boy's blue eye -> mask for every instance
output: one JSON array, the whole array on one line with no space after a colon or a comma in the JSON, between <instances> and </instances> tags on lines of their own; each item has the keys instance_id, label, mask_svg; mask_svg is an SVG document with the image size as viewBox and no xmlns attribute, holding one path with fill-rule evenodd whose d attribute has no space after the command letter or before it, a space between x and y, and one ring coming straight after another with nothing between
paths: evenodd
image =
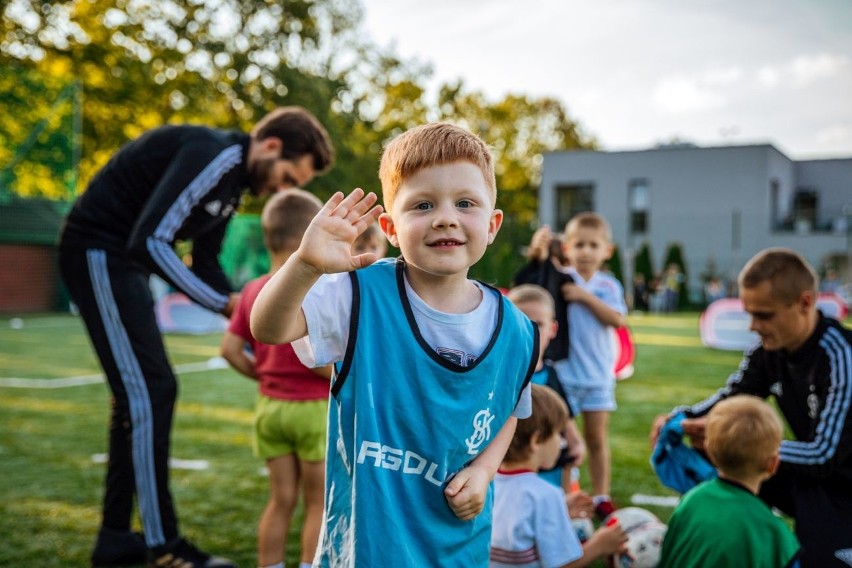
<instances>
[{"instance_id":1,"label":"boy's blue eye","mask_svg":"<svg viewBox=\"0 0 852 568\"><path fill-rule=\"evenodd\" d=\"M420 202L415 205L415 209L420 210L427 210L431 208L431 204L426 202Z\"/></svg>"},{"instance_id":2,"label":"boy's blue eye","mask_svg":"<svg viewBox=\"0 0 852 568\"><path fill-rule=\"evenodd\" d=\"M457 203L457 207L464 208L468 208L472 206L473 205L471 201L467 200L462 200Z\"/></svg>"}]
</instances>

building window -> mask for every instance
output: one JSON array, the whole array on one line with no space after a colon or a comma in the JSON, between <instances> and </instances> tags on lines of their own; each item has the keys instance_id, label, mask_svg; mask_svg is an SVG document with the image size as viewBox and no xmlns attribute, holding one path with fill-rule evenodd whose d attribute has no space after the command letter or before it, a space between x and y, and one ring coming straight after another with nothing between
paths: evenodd
<instances>
[{"instance_id":1,"label":"building window","mask_svg":"<svg viewBox=\"0 0 852 568\"><path fill-rule=\"evenodd\" d=\"M594 211L594 185L590 184L576 185L561 185L556 187L557 213L556 219L557 223L557 227L564 227L572 217L579 213L589 211Z\"/></svg>"},{"instance_id":2,"label":"building window","mask_svg":"<svg viewBox=\"0 0 852 568\"><path fill-rule=\"evenodd\" d=\"M794 227L797 232L807 233L817 228L818 195L816 190L808 188L799 188L794 195L793 206L793 211Z\"/></svg>"},{"instance_id":3,"label":"building window","mask_svg":"<svg viewBox=\"0 0 852 568\"><path fill-rule=\"evenodd\" d=\"M644 179L634 179L629 182L628 189L628 201L630 233L634 235L643 235L648 233L649 227L650 193L648 181Z\"/></svg>"},{"instance_id":4,"label":"building window","mask_svg":"<svg viewBox=\"0 0 852 568\"><path fill-rule=\"evenodd\" d=\"M770 182L770 226L773 231L779 231L784 230L784 220L782 219L781 206L780 185L778 179L772 179Z\"/></svg>"}]
</instances>

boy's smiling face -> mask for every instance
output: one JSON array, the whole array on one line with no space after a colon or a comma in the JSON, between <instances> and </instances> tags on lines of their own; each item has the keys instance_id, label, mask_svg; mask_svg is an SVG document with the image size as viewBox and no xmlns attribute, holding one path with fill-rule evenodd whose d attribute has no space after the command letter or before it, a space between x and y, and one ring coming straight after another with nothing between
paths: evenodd
<instances>
[{"instance_id":1,"label":"boy's smiling face","mask_svg":"<svg viewBox=\"0 0 852 568\"><path fill-rule=\"evenodd\" d=\"M394 199L391 210L382 215L380 223L391 244L399 248L408 265L414 269L433 276L467 275L467 269L479 260L496 235L504 215L493 207L493 196L486 183L481 170L467 160L427 167L406 179L400 186Z\"/></svg>"}]
</instances>

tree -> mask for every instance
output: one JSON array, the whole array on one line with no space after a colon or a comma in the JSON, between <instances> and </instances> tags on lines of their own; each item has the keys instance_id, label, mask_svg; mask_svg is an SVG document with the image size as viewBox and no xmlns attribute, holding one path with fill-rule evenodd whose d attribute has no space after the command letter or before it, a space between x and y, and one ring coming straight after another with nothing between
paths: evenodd
<instances>
[{"instance_id":1,"label":"tree","mask_svg":"<svg viewBox=\"0 0 852 568\"><path fill-rule=\"evenodd\" d=\"M501 208L506 212L505 227L483 262L482 278L507 285L520 257L518 247L528 242L537 209L537 188L543 152L596 146L594 139L584 133L558 100L513 94L493 103L480 92L466 92L461 81L441 86L435 102L428 100L424 85L431 73L429 65L403 59L364 40L358 26L363 15L358 0L293 0L282 4L263 0L16 0L3 6L0 44L0 175L8 169L12 191L55 198L82 191L90 178L122 144L149 129L168 123L199 123L248 130L262 115L278 106L300 104L315 114L329 131L337 152L336 167L309 187L323 199L335 191L357 187L379 191L376 173L383 143L398 133L429 120L448 120L462 125L482 136L494 152ZM13 168L5 168L46 116L66 85L80 85L74 138L70 145L41 134L27 159ZM242 211L258 211L262 203L247 199Z\"/></svg>"},{"instance_id":2,"label":"tree","mask_svg":"<svg viewBox=\"0 0 852 568\"><path fill-rule=\"evenodd\" d=\"M65 77L43 76L15 63L11 63L0 71L0 183L0 193L7 195L14 193L23 196L45 196L56 199L73 195L76 190L76 162L79 156L77 139L74 135L79 108L80 92L79 83Z\"/></svg>"},{"instance_id":3,"label":"tree","mask_svg":"<svg viewBox=\"0 0 852 568\"><path fill-rule=\"evenodd\" d=\"M665 258L664 267L665 271L671 266L675 266L680 274L677 291L678 295L677 300L677 308L680 310L689 308L688 287L688 280L686 266L681 243L671 243L668 247Z\"/></svg>"},{"instance_id":4,"label":"tree","mask_svg":"<svg viewBox=\"0 0 852 568\"><path fill-rule=\"evenodd\" d=\"M650 245L647 241L643 241L639 249L634 258L633 274L643 274L646 283L650 283L655 275Z\"/></svg>"},{"instance_id":5,"label":"tree","mask_svg":"<svg viewBox=\"0 0 852 568\"><path fill-rule=\"evenodd\" d=\"M354 0L295 1L278 4L261 0L204 2L192 0L100 0L49 2L19 0L6 5L3 14L0 53L4 86L26 76L48 77L59 85L80 81L83 94L81 181L86 182L120 145L144 131L166 123L202 122L216 126L247 129L272 107L300 103L323 119L345 117L345 108L358 104L355 90L342 79L346 66L340 44L351 41L350 53L360 49L354 31L361 14ZM33 114L46 117L49 97L33 107ZM347 129L352 118L334 121L331 130ZM358 152L342 151L343 156L357 161ZM18 188L33 185L18 176ZM10 104L5 96L0 102L5 112ZM340 182L333 177L324 183Z\"/></svg>"},{"instance_id":6,"label":"tree","mask_svg":"<svg viewBox=\"0 0 852 568\"><path fill-rule=\"evenodd\" d=\"M619 282L624 283L622 261L619 246L614 245L612 254L610 258L606 263L607 267L612 274Z\"/></svg>"},{"instance_id":7,"label":"tree","mask_svg":"<svg viewBox=\"0 0 852 568\"><path fill-rule=\"evenodd\" d=\"M465 93L463 84L460 80L456 85L445 84L440 90L437 103L438 119L458 123L479 135L493 149L500 198L501 208L516 221L527 224L533 221L537 211L537 193L543 152L596 147L596 141L583 133L577 123L571 119L561 102L551 98L532 98L524 95L510 94L493 104L480 92Z\"/></svg>"},{"instance_id":8,"label":"tree","mask_svg":"<svg viewBox=\"0 0 852 568\"><path fill-rule=\"evenodd\" d=\"M491 147L494 155L498 192L498 205L505 213L504 224L501 233L472 272L476 276L488 274L497 284L507 286L523 260L520 248L529 243L538 209L537 194L543 153L558 150L596 147L596 141L583 133L577 123L570 118L562 103L552 98L537 99L523 95L510 94L495 102L491 102L480 92L465 92L463 83L445 84L439 90L437 105L437 119L457 123L477 134Z\"/></svg>"}]
</instances>

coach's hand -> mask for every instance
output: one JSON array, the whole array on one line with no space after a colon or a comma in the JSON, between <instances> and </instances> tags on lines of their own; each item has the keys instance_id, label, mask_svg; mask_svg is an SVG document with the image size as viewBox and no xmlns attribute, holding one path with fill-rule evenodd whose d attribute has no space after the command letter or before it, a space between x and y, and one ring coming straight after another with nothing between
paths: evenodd
<instances>
[{"instance_id":1,"label":"coach's hand","mask_svg":"<svg viewBox=\"0 0 852 568\"><path fill-rule=\"evenodd\" d=\"M661 430L665 424L672 416L672 414L661 414L656 416L653 421L649 437L650 446L652 450L655 448Z\"/></svg>"},{"instance_id":2,"label":"coach's hand","mask_svg":"<svg viewBox=\"0 0 852 568\"><path fill-rule=\"evenodd\" d=\"M706 423L706 418L702 417L698 418L684 419L681 424L684 434L689 437L692 447L700 451L704 451L704 447ZM652 450L655 446L661 430L664 425L672 416L672 414L660 414L654 419L649 437L650 446Z\"/></svg>"},{"instance_id":3,"label":"coach's hand","mask_svg":"<svg viewBox=\"0 0 852 568\"><path fill-rule=\"evenodd\" d=\"M690 437L692 447L703 452L705 449L704 444L705 440L706 420L705 416L700 418L684 419L681 424L685 435Z\"/></svg>"},{"instance_id":4,"label":"coach's hand","mask_svg":"<svg viewBox=\"0 0 852 568\"><path fill-rule=\"evenodd\" d=\"M473 464L458 472L451 480L444 491L445 496L452 511L461 520L466 521L474 518L483 510L489 485L492 477L487 468Z\"/></svg>"}]
</instances>

